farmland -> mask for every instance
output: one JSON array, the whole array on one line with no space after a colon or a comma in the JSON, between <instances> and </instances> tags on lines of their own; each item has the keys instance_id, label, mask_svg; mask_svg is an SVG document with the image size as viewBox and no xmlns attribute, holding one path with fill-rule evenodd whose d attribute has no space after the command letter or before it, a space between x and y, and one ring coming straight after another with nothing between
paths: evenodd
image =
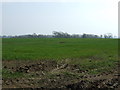
<instances>
[{"instance_id":1,"label":"farmland","mask_svg":"<svg viewBox=\"0 0 120 90\"><path fill-rule=\"evenodd\" d=\"M112 85L113 88L118 86L118 83L117 76L114 76L117 74L118 60L118 39L113 39L93 38L94 39L88 38L3 38L2 41L2 49L3 71L3 87L49 87L53 88L58 87L67 87L67 89L69 85L75 87L76 83L81 83L82 87L102 87L100 86L106 87L110 87L106 84L110 83L114 81L115 82L111 84L113 84L117 83L116 85ZM98 85L92 86L91 85L94 83L98 83ZM107 79L108 77L113 79L109 80ZM101 83L100 80L104 80ZM88 84L89 82L92 83L92 84ZM81 80L83 81L85 82L81 82ZM102 83L106 83L105 85ZM21 84L23 83L24 85Z\"/></svg>"},{"instance_id":2,"label":"farmland","mask_svg":"<svg viewBox=\"0 0 120 90\"><path fill-rule=\"evenodd\" d=\"M53 59L60 60L64 58L85 58L89 57L94 56L104 57L113 56L113 57L117 55L117 51L118 49L117 45L117 40L105 39L78 39L80 38L75 39L71 38L72 39L63 38L57 39L59 38L28 38L24 39L20 38L9 38L7 39L3 39L3 60L36 60L49 59Z\"/></svg>"}]
</instances>

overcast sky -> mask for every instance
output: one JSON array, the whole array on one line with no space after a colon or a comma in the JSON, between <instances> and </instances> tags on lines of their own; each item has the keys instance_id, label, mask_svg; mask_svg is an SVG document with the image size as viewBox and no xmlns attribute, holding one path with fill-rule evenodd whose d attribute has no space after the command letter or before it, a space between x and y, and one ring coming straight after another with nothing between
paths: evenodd
<instances>
[{"instance_id":1,"label":"overcast sky","mask_svg":"<svg viewBox=\"0 0 120 90\"><path fill-rule=\"evenodd\" d=\"M112 34L117 36L118 32L118 2L114 0L84 0L86 1L81 0L81 2L36 2L6 2L2 3L2 34L5 35L15 35L30 34L34 33L41 34L52 34L52 31L59 31L66 32L70 34L81 34L85 33L92 34L99 34L97 35L108 33L112 33ZM0 6L1 8L1 3Z\"/></svg>"}]
</instances>

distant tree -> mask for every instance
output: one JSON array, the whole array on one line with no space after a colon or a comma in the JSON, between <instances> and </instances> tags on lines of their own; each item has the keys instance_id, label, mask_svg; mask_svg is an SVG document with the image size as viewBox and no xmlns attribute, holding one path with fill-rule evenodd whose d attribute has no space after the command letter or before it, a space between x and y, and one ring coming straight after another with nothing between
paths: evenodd
<instances>
[{"instance_id":1,"label":"distant tree","mask_svg":"<svg viewBox=\"0 0 120 90\"><path fill-rule=\"evenodd\" d=\"M72 34L71 37L74 38L79 38L82 37L78 34Z\"/></svg>"},{"instance_id":2,"label":"distant tree","mask_svg":"<svg viewBox=\"0 0 120 90\"><path fill-rule=\"evenodd\" d=\"M108 35L104 34L104 38L107 38L107 36Z\"/></svg>"},{"instance_id":3,"label":"distant tree","mask_svg":"<svg viewBox=\"0 0 120 90\"><path fill-rule=\"evenodd\" d=\"M61 32L53 31L53 37L60 38L70 38L70 35L67 33Z\"/></svg>"},{"instance_id":4,"label":"distant tree","mask_svg":"<svg viewBox=\"0 0 120 90\"><path fill-rule=\"evenodd\" d=\"M112 33L107 33L108 37L109 38L113 38L113 37Z\"/></svg>"},{"instance_id":5,"label":"distant tree","mask_svg":"<svg viewBox=\"0 0 120 90\"><path fill-rule=\"evenodd\" d=\"M88 35L84 34L83 33L82 38L86 38L86 36Z\"/></svg>"},{"instance_id":6,"label":"distant tree","mask_svg":"<svg viewBox=\"0 0 120 90\"><path fill-rule=\"evenodd\" d=\"M106 33L108 34L104 34L104 38L113 38L113 37L112 33Z\"/></svg>"},{"instance_id":7,"label":"distant tree","mask_svg":"<svg viewBox=\"0 0 120 90\"><path fill-rule=\"evenodd\" d=\"M94 35L94 38L99 38L99 36L98 35Z\"/></svg>"},{"instance_id":8,"label":"distant tree","mask_svg":"<svg viewBox=\"0 0 120 90\"><path fill-rule=\"evenodd\" d=\"M35 33L33 33L33 37L37 37L37 34Z\"/></svg>"}]
</instances>

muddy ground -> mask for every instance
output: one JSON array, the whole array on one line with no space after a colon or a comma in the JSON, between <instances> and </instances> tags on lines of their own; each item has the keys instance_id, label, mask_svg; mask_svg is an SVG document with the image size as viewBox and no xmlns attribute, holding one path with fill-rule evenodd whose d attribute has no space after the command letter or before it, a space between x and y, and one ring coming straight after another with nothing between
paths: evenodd
<instances>
[{"instance_id":1,"label":"muddy ground","mask_svg":"<svg viewBox=\"0 0 120 90\"><path fill-rule=\"evenodd\" d=\"M120 85L119 86L119 82L118 77L120 76L118 72L118 68L116 68L108 72L104 72L100 74L92 75L88 74L89 71L87 70L83 71L79 65L66 64L64 63L59 63L59 64L55 61L48 60L40 61L11 61L13 60L9 61L5 60L3 62L3 69L9 70L9 73L12 75L17 72L22 73L23 76L21 76L9 78L4 77L2 80L3 89L8 88L40 88L42 89L47 88L51 89L55 88L59 88L71 90L79 90L79 88L114 88L118 89Z\"/></svg>"}]
</instances>

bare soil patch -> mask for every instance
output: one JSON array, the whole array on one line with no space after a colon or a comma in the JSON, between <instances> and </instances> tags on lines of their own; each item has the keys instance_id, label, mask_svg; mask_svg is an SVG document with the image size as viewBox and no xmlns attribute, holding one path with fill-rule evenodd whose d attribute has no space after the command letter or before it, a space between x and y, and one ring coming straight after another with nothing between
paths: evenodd
<instances>
[{"instance_id":1,"label":"bare soil patch","mask_svg":"<svg viewBox=\"0 0 120 90\"><path fill-rule=\"evenodd\" d=\"M118 77L120 76L118 72L118 68L115 69L110 71L111 72L106 72L99 74L93 75L89 75L87 70L85 71L81 69L79 65L72 65L66 64L61 63L61 64L56 62L56 61L47 60L41 61L37 60L33 61L27 60L29 61L15 61L11 60L11 61L4 60L3 63L3 69L9 70L10 73L13 74L17 72L22 73L23 75L22 77L12 78L4 78L2 79L3 89L6 88L52 88L63 88L68 89L77 90L80 88L117 88L119 87L119 83Z\"/></svg>"}]
</instances>

